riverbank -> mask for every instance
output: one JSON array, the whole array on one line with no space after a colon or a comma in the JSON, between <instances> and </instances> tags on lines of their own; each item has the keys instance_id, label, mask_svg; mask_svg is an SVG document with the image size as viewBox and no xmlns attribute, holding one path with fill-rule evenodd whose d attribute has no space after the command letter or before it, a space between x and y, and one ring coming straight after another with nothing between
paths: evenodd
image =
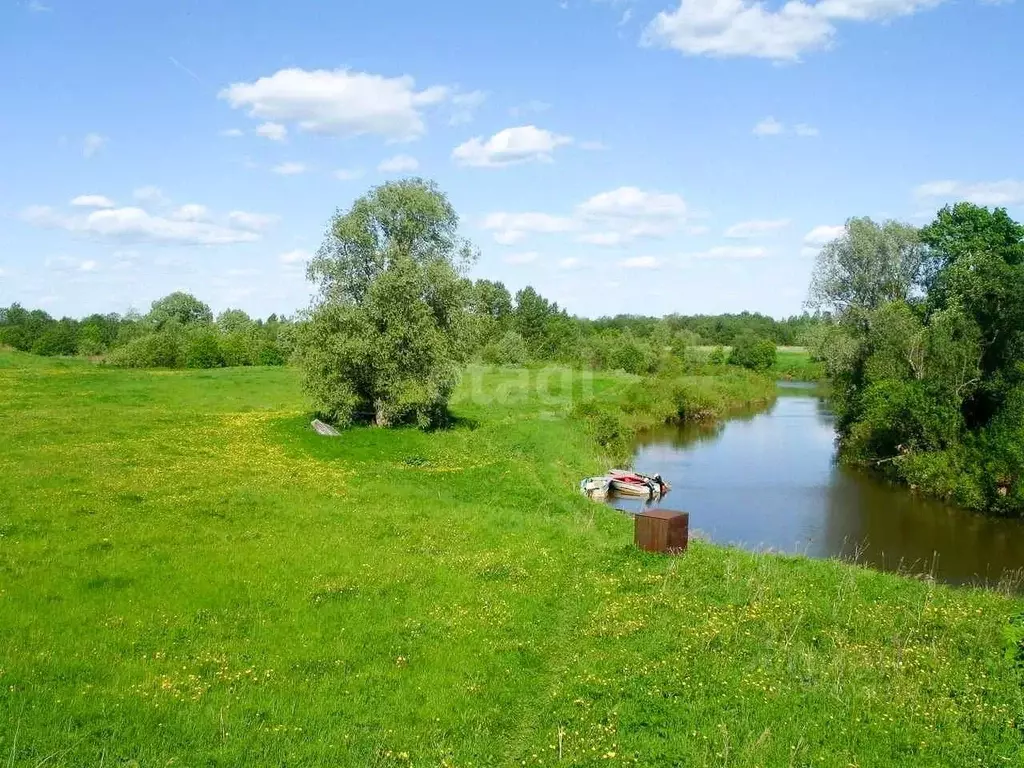
<instances>
[{"instance_id":1,"label":"riverbank","mask_svg":"<svg viewBox=\"0 0 1024 768\"><path fill-rule=\"evenodd\" d=\"M0 353L0 753L11 765L193 764L405 766L564 765L1000 765L1021 760L1020 625L1024 602L995 592L957 590L827 561L753 554L695 542L686 557L670 559L642 554L631 546L631 520L578 496L574 482L604 459L571 413L579 397L612 400L636 382L620 375L472 369L452 402L456 426L444 431L353 429L334 441L313 435L293 370L128 371Z\"/></svg>"},{"instance_id":2,"label":"riverbank","mask_svg":"<svg viewBox=\"0 0 1024 768\"><path fill-rule=\"evenodd\" d=\"M946 583L996 585L1001 589L1024 591L1024 522L985 516L917 495L867 473L835 464L835 423L826 398L813 385L788 383L779 385L778 398L769 405L740 411L721 423L665 426L641 432L633 448L637 469L659 472L674 488L665 504L690 512L690 526L712 542L754 550L796 553L819 559L839 557L883 570L932 578ZM640 500L618 499L612 503L635 513L644 506Z\"/></svg>"},{"instance_id":3,"label":"riverbank","mask_svg":"<svg viewBox=\"0 0 1024 768\"><path fill-rule=\"evenodd\" d=\"M646 378L622 377L614 384L604 387L591 398L575 403L573 416L583 421L602 451L602 462L615 464L628 462L632 455L635 438L640 431L667 424L717 421L738 410L769 403L777 396L776 383L771 377L735 367L721 366L715 375Z\"/></svg>"}]
</instances>

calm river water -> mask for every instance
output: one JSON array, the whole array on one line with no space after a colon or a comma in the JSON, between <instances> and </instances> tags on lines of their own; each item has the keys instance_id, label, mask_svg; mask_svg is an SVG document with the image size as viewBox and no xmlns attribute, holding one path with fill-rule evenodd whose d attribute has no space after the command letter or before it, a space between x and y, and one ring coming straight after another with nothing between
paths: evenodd
<instances>
[{"instance_id":1,"label":"calm river water","mask_svg":"<svg viewBox=\"0 0 1024 768\"><path fill-rule=\"evenodd\" d=\"M712 541L751 549L801 553L813 557L844 557L887 570L932 574L937 579L952 583L995 583L1024 568L1024 523L988 518L914 495L905 488L893 487L862 472L836 466L833 421L825 400L807 386L781 384L779 399L767 410L738 416L716 426L668 427L643 434L638 443L635 464L640 471L660 472L674 487L658 506L690 512L691 531L697 530ZM644 503L629 499L611 499L609 503L627 511L638 512Z\"/></svg>"}]
</instances>

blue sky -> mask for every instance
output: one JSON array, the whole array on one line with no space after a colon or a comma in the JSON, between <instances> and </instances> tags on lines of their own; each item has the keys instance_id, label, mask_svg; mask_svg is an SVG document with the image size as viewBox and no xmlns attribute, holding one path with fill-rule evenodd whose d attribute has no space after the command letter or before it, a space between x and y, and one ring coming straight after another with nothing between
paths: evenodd
<instances>
[{"instance_id":1,"label":"blue sky","mask_svg":"<svg viewBox=\"0 0 1024 768\"><path fill-rule=\"evenodd\" d=\"M761 4L736 0L525 0L511 3L393 0L357 2L3 0L0 10L0 99L0 306L16 301L62 316L140 308L172 290L189 290L219 310L236 306L255 314L290 313L309 304L303 261L317 248L330 215L375 184L411 173L435 179L450 197L482 255L472 275L503 280L512 291L529 284L577 314L759 311L781 316L800 312L816 248L849 216L893 217L921 224L944 202L961 198L1004 207L1024 219L1024 53L1024 4L967 0L830 0Z\"/></svg>"}]
</instances>

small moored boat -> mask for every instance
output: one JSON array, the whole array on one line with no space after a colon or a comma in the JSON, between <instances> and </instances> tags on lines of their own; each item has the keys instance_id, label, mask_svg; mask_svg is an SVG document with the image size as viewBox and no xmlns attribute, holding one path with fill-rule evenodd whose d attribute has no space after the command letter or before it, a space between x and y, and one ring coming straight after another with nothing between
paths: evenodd
<instances>
[{"instance_id":1,"label":"small moored boat","mask_svg":"<svg viewBox=\"0 0 1024 768\"><path fill-rule=\"evenodd\" d=\"M612 469L607 473L611 481L611 487L615 492L623 495L638 496L649 498L657 498L670 491L670 486L659 474L651 475L639 472Z\"/></svg>"},{"instance_id":2,"label":"small moored boat","mask_svg":"<svg viewBox=\"0 0 1024 768\"><path fill-rule=\"evenodd\" d=\"M583 479L580 483L580 492L591 498L604 498L608 494L611 482L611 478L607 477L591 477Z\"/></svg>"}]
</instances>

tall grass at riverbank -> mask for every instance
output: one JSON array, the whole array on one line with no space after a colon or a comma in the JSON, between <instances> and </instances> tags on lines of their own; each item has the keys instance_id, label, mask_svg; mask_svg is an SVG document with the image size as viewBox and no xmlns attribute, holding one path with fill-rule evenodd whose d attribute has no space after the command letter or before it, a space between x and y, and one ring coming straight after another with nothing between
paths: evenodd
<instances>
[{"instance_id":1,"label":"tall grass at riverbank","mask_svg":"<svg viewBox=\"0 0 1024 768\"><path fill-rule=\"evenodd\" d=\"M638 431L665 424L692 421L714 421L724 418L730 411L770 402L776 397L776 386L773 378L739 368L722 366L715 375L699 376L669 376L628 380L605 388L593 398L577 403L573 414L584 422L609 460L614 463L626 463L631 455L634 437Z\"/></svg>"},{"instance_id":2,"label":"tall grass at riverbank","mask_svg":"<svg viewBox=\"0 0 1024 768\"><path fill-rule=\"evenodd\" d=\"M755 554L694 542L687 556L672 559L642 554L631 546L631 520L576 494L575 481L602 466L600 450L571 413L578 399L615 400L637 382L620 375L473 368L453 400L454 428L442 431L351 429L335 440L315 436L293 370L126 371L0 352L0 764L7 766L157 765L450 766L566 765L806 766L1015 765L1022 760L1021 630L1022 601L993 592L947 588L837 563Z\"/></svg>"}]
</instances>

